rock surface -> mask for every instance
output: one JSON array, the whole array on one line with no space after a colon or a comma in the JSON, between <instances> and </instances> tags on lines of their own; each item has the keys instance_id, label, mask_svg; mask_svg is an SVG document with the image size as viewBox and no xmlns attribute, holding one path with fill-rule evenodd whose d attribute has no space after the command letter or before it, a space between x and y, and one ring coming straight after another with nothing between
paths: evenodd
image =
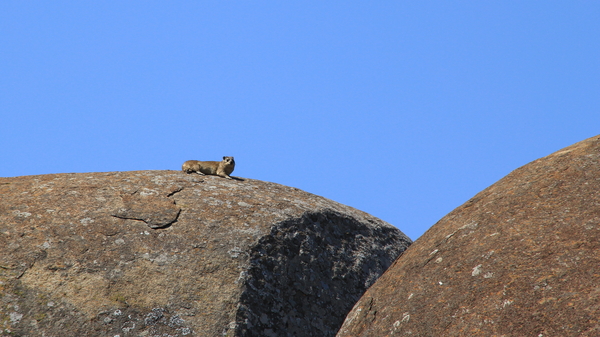
<instances>
[{"instance_id":1,"label":"rock surface","mask_svg":"<svg viewBox=\"0 0 600 337\"><path fill-rule=\"evenodd\" d=\"M517 169L444 217L413 244L363 296L348 316L337 336L600 336L600 137L593 137Z\"/></svg>"},{"instance_id":2,"label":"rock surface","mask_svg":"<svg viewBox=\"0 0 600 337\"><path fill-rule=\"evenodd\" d=\"M0 335L35 336L334 336L345 316L362 294L407 247L411 241L395 227L356 209L290 187L248 179L228 180L212 176L189 175L176 171L139 171L129 172L63 174L0 178Z\"/></svg>"}]
</instances>

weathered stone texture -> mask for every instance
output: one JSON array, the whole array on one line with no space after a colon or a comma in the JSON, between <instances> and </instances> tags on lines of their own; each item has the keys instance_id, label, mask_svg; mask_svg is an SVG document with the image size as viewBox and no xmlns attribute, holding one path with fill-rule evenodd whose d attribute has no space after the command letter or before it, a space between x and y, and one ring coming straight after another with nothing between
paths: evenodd
<instances>
[{"instance_id":1,"label":"weathered stone texture","mask_svg":"<svg viewBox=\"0 0 600 337\"><path fill-rule=\"evenodd\" d=\"M519 168L444 217L413 244L363 296L348 316L337 336L600 336L600 137L593 137Z\"/></svg>"},{"instance_id":2,"label":"weathered stone texture","mask_svg":"<svg viewBox=\"0 0 600 337\"><path fill-rule=\"evenodd\" d=\"M176 171L138 171L127 172L41 175L0 179L0 335L37 336L333 336L358 298L411 242L396 228L363 212L297 189L249 179L227 180L219 177L191 175Z\"/></svg>"}]
</instances>

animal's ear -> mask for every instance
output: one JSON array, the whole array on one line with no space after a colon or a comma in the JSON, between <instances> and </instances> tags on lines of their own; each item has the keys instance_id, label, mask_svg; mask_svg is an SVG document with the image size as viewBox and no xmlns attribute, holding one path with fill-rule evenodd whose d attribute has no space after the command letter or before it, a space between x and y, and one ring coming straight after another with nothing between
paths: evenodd
<instances>
[{"instance_id":1,"label":"animal's ear","mask_svg":"<svg viewBox=\"0 0 600 337\"><path fill-rule=\"evenodd\" d=\"M223 156L223 160L224 160L228 157L225 156Z\"/></svg>"}]
</instances>

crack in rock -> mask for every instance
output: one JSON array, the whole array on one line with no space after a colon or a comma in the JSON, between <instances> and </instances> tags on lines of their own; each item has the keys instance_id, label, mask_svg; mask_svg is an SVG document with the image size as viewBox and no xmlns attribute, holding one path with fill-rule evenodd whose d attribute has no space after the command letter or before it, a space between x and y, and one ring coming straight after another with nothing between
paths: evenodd
<instances>
[{"instance_id":1,"label":"crack in rock","mask_svg":"<svg viewBox=\"0 0 600 337\"><path fill-rule=\"evenodd\" d=\"M181 211L172 200L163 197L151 195L141 196L142 195L122 195L123 206L112 212L111 216L123 219L127 219L141 221L145 222L149 227L154 229L161 228L165 228L176 222Z\"/></svg>"}]
</instances>

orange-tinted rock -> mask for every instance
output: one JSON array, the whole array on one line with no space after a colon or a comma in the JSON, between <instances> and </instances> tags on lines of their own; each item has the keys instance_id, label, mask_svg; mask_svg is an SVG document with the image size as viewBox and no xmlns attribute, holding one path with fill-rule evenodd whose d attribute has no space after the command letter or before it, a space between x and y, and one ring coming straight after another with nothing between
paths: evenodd
<instances>
[{"instance_id":1,"label":"orange-tinted rock","mask_svg":"<svg viewBox=\"0 0 600 337\"><path fill-rule=\"evenodd\" d=\"M333 336L358 298L411 242L396 228L363 212L291 187L248 179L229 180L213 176L189 175L179 171L139 171L126 172L65 174L0 178L0 335L33 336Z\"/></svg>"},{"instance_id":2,"label":"orange-tinted rock","mask_svg":"<svg viewBox=\"0 0 600 337\"><path fill-rule=\"evenodd\" d=\"M600 336L600 137L593 137L517 169L444 217L413 244L363 296L348 316L337 336Z\"/></svg>"}]
</instances>

